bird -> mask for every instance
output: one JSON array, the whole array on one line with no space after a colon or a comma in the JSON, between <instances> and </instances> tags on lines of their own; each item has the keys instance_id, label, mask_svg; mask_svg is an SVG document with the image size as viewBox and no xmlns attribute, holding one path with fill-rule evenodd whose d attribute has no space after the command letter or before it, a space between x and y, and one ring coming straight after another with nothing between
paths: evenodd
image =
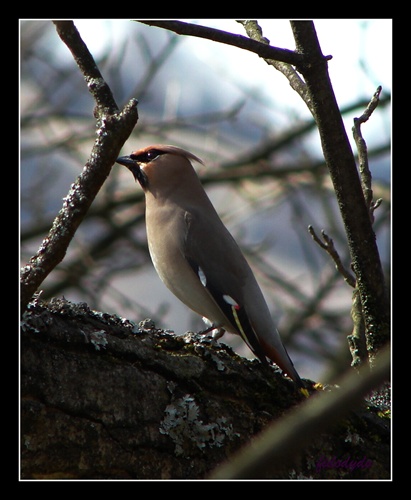
<instances>
[{"instance_id":1,"label":"bird","mask_svg":"<svg viewBox=\"0 0 411 500\"><path fill-rule=\"evenodd\" d=\"M183 303L202 317L208 326L202 333L213 332L215 338L221 337L225 331L240 335L256 357L267 367L272 361L292 380L307 398L308 392L283 344L264 297L252 270L240 248L222 221L203 187L191 161L204 165L203 161L191 152L173 145L156 144L134 151L130 155L118 157L116 162L128 168L145 193L145 217L148 246L151 259L159 277L170 291Z\"/></svg>"}]
</instances>

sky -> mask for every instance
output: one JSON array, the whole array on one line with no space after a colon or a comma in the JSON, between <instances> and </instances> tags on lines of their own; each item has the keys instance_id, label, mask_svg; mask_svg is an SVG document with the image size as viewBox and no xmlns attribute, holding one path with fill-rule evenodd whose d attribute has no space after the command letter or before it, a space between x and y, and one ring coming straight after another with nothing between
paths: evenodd
<instances>
[{"instance_id":1,"label":"sky","mask_svg":"<svg viewBox=\"0 0 411 500\"><path fill-rule=\"evenodd\" d=\"M382 85L385 90L391 91L392 61L392 20L388 19L317 19L314 23L324 56L330 54L334 57L329 65L329 69L337 97L341 105L351 101L353 95L362 92L367 94L372 93L377 85ZM124 32L124 23L130 23L128 20L87 20L75 20L76 25L91 51L96 57L104 51L107 43L112 44L115 38L121 38ZM261 81L265 73L272 76L273 72L268 66L262 65L257 55L219 44L220 59L224 61L227 72L234 71L240 66L248 69L242 73L242 77L252 85L256 78ZM288 20L261 19L259 23L263 31L263 35L269 39L272 45L282 48L294 49L294 41ZM195 20L189 19L183 21L196 23L239 34L246 36L243 26L233 20L223 19L207 19ZM213 44L208 41L192 38L190 43L192 52L207 62L212 60L218 64ZM357 72L357 77L348 79L345 75L353 73L350 68L358 68L358 54L368 67L367 76ZM100 36L107 29L111 32L111 36ZM230 54L229 64L225 56L228 50ZM268 91L271 95L271 87Z\"/></svg>"},{"instance_id":2,"label":"sky","mask_svg":"<svg viewBox=\"0 0 411 500\"><path fill-rule=\"evenodd\" d=\"M314 24L323 54L332 56L328 66L333 88L340 108L353 102L358 98L370 99L379 85L383 86L381 96L392 91L392 19L314 19ZM231 80L251 92L259 93L262 100L273 103L278 111L281 107L285 112L283 118L291 115L309 119L310 115L306 106L298 95L291 91L287 80L283 75L261 61L259 57L253 53L223 44L216 44L204 39L192 37L184 37L184 53L224 77L225 80ZM127 35L125 27L133 23L137 29L149 29L164 32L161 28L144 26L129 20L88 20L75 20L76 26L95 58L104 53L108 43L112 49ZM271 45L293 50L295 45L289 21L285 19L263 19L258 21L265 37L269 39ZM199 24L246 36L243 26L234 20L226 19L185 19L181 21ZM367 134L371 147L374 135L380 137L382 122L377 117L367 123ZM344 116L347 130L351 129L354 115ZM70 57L65 48L61 47L65 57ZM282 113L276 113L275 119L277 123ZM318 141L314 146L321 153ZM180 98L188 100L187 95ZM386 114L384 128L387 123Z\"/></svg>"}]
</instances>

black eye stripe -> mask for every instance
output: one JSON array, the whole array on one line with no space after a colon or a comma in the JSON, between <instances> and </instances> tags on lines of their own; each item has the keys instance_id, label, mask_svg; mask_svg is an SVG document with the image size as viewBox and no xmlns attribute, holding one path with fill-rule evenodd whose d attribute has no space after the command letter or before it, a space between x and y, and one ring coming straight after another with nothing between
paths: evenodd
<instances>
[{"instance_id":1,"label":"black eye stripe","mask_svg":"<svg viewBox=\"0 0 411 500\"><path fill-rule=\"evenodd\" d=\"M153 149L150 150L139 154L138 155L132 154L130 156L131 159L139 163L148 163L153 160L158 156L164 154L164 152L159 150Z\"/></svg>"}]
</instances>

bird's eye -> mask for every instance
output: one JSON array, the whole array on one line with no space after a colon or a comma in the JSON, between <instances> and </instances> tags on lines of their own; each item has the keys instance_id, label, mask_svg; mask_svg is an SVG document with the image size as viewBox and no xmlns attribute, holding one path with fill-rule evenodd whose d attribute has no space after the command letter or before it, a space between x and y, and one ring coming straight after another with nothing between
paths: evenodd
<instances>
[{"instance_id":1,"label":"bird's eye","mask_svg":"<svg viewBox=\"0 0 411 500\"><path fill-rule=\"evenodd\" d=\"M156 158L160 153L156 150L151 150L146 153L146 155L148 160L152 160Z\"/></svg>"},{"instance_id":2,"label":"bird's eye","mask_svg":"<svg viewBox=\"0 0 411 500\"><path fill-rule=\"evenodd\" d=\"M156 158L164 152L154 149L141 153L137 155L135 154L131 154L130 157L133 160L139 163L148 163Z\"/></svg>"}]
</instances>

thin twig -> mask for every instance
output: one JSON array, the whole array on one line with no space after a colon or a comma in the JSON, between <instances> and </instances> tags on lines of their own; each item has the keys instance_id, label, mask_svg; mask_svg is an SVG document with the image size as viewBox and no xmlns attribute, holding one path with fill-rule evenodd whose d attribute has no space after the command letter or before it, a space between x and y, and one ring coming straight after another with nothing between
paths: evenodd
<instances>
[{"instance_id":1,"label":"thin twig","mask_svg":"<svg viewBox=\"0 0 411 500\"><path fill-rule=\"evenodd\" d=\"M356 287L356 281L353 275L346 269L342 263L339 255L337 251L334 246L333 240L326 234L324 230L321 231L323 241L318 237L312 225L308 225L308 230L315 242L329 254L334 261L337 269L341 274L346 282L352 287Z\"/></svg>"},{"instance_id":2,"label":"thin twig","mask_svg":"<svg viewBox=\"0 0 411 500\"><path fill-rule=\"evenodd\" d=\"M363 114L358 118L354 119L361 123L359 124L365 123L370 117L378 105L379 104L379 100L382 89L382 87L378 85L377 89L372 98Z\"/></svg>"},{"instance_id":3,"label":"thin twig","mask_svg":"<svg viewBox=\"0 0 411 500\"><path fill-rule=\"evenodd\" d=\"M371 172L369 168L367 146L361 131L361 125L368 120L378 105L382 88L380 85L374 94L365 111L359 118L354 118L353 135L357 147L359 160L359 170L361 179L361 183L365 202L369 212L371 223L374 223L374 210L380 205L382 200L380 199L373 203L372 178Z\"/></svg>"},{"instance_id":4,"label":"thin twig","mask_svg":"<svg viewBox=\"0 0 411 500\"><path fill-rule=\"evenodd\" d=\"M308 230L315 242L329 254L334 261L337 269L347 283L354 288L351 311L351 315L353 323L353 330L351 334L347 336L348 343L352 359L352 366L358 369L361 366L367 361L365 326L360 297L354 276L344 267L338 253L335 248L333 241L323 230L321 232L323 241L316 235L314 228L310 225Z\"/></svg>"}]
</instances>

